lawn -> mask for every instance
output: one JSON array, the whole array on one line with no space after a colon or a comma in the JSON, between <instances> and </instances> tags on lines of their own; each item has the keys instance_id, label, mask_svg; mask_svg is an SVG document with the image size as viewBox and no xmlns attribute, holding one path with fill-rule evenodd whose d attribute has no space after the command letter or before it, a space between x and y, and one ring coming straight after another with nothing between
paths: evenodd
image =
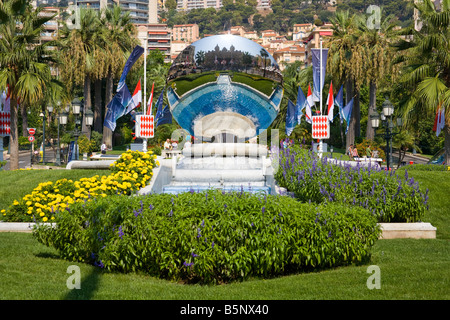
<instances>
[{"instance_id":1,"label":"lawn","mask_svg":"<svg viewBox=\"0 0 450 320\"><path fill-rule=\"evenodd\" d=\"M373 248L372 258L369 264L343 267L322 271L298 274L270 279L253 279L246 281L214 286L187 285L158 279L142 274L121 274L105 273L95 267L61 259L57 251L39 244L30 234L20 233L0 233L0 300L61 300L66 299L125 300L305 300L442 300L450 299L450 213L449 206L450 172L424 172L416 171L411 173L424 189L430 188L430 210L426 220L438 228L437 239L417 240L413 239L379 240ZM29 192L33 185L48 179L58 179L60 174L55 170L38 174L18 171L14 172L0 172L1 206L6 206L8 201L3 200L3 195L9 194L10 200L16 195ZM81 271L81 290L69 290L65 284L69 276L66 269L71 265L78 265ZM381 273L381 289L368 289L366 283L369 276L367 269L369 265L378 265ZM28 179L27 173L31 174L32 180ZM16 181L20 182L20 187L16 185ZM14 184L14 191L9 187Z\"/></svg>"},{"instance_id":2,"label":"lawn","mask_svg":"<svg viewBox=\"0 0 450 320\"><path fill-rule=\"evenodd\" d=\"M91 169L67 170L63 169L47 170L41 169L39 170L26 170L8 171L4 170L0 171L0 209L6 209L14 200L22 197L29 193L42 182L50 181L54 181L65 178L74 180L74 181L84 177L91 177L95 175L107 175L111 172L108 170L95 170Z\"/></svg>"}]
</instances>

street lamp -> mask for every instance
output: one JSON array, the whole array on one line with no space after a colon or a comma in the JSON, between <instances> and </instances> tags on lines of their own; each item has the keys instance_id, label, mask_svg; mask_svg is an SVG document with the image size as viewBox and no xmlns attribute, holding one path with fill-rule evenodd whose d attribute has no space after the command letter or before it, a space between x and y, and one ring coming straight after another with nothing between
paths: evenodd
<instances>
[{"instance_id":1,"label":"street lamp","mask_svg":"<svg viewBox=\"0 0 450 320\"><path fill-rule=\"evenodd\" d=\"M39 116L43 118L43 139L42 144L43 156L42 161L44 165L45 163L45 110L43 109Z\"/></svg>"},{"instance_id":2,"label":"street lamp","mask_svg":"<svg viewBox=\"0 0 450 320\"><path fill-rule=\"evenodd\" d=\"M66 125L68 116L66 112L61 112L63 113L59 113L58 118L58 123L57 127L58 131L58 147L56 157L56 165L61 165L61 154L60 135L60 125Z\"/></svg>"},{"instance_id":3,"label":"street lamp","mask_svg":"<svg viewBox=\"0 0 450 320\"><path fill-rule=\"evenodd\" d=\"M86 109L84 113L85 113L85 124L88 126L92 126L93 124L94 114L92 110L90 109Z\"/></svg>"},{"instance_id":4,"label":"street lamp","mask_svg":"<svg viewBox=\"0 0 450 320\"><path fill-rule=\"evenodd\" d=\"M386 98L382 106L383 110L381 116L381 118L376 110L372 111L369 116L372 126L376 130L379 126L380 122L380 117L386 130L384 134L384 137L386 141L386 149L387 169L390 170L390 164L392 160L392 137L398 133L392 132L393 127L392 118L394 111L394 107L390 101ZM401 123L401 119L397 119L397 124Z\"/></svg>"},{"instance_id":5,"label":"street lamp","mask_svg":"<svg viewBox=\"0 0 450 320\"><path fill-rule=\"evenodd\" d=\"M75 146L74 144L75 159L78 160L78 143L77 145L78 138L81 132L79 131L77 126L78 118L79 115L81 110L81 102L78 97L77 97L72 100L72 111L75 116L75 127L73 133L74 138L75 136Z\"/></svg>"},{"instance_id":6,"label":"street lamp","mask_svg":"<svg viewBox=\"0 0 450 320\"><path fill-rule=\"evenodd\" d=\"M51 115L52 111L53 113L53 107L50 103L47 107L47 110L49 114L49 127L50 129ZM43 141L44 145L43 146L43 161L44 159L43 163L45 163L45 138ZM45 117L44 115L44 120L45 118ZM44 125L45 127L45 122ZM45 114L45 110L44 113Z\"/></svg>"}]
</instances>

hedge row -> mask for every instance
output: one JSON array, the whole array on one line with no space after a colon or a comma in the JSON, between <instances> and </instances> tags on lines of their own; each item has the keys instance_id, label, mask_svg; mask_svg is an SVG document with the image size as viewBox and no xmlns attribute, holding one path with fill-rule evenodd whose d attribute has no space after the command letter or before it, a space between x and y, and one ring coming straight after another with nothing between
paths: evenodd
<instances>
[{"instance_id":1,"label":"hedge row","mask_svg":"<svg viewBox=\"0 0 450 320\"><path fill-rule=\"evenodd\" d=\"M237 192L226 193L215 190L198 193L193 192L176 195L158 194L143 196L111 196L73 204L67 209L55 213L55 223L53 227L38 225L33 234L41 243L57 248L65 259L90 263L110 271L127 272L140 271L166 279L206 283L221 283L255 276L268 277L314 269L332 267L367 261L370 257L370 250L380 233L376 217L367 210L333 203L322 205L300 203L291 197L281 196L270 196Z\"/></svg>"}]
</instances>

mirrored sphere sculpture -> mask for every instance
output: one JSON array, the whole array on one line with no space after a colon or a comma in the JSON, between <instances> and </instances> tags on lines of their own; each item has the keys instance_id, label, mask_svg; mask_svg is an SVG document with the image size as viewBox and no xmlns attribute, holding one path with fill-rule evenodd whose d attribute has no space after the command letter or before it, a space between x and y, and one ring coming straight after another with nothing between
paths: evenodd
<instances>
[{"instance_id":1,"label":"mirrored sphere sculpture","mask_svg":"<svg viewBox=\"0 0 450 320\"><path fill-rule=\"evenodd\" d=\"M206 37L195 42L183 50L174 61L169 70L167 82L167 96L172 114L178 124L192 135L205 141L218 142L242 142L255 136L262 130L267 129L278 114L281 101L283 96L282 75L278 65L272 56L261 46L255 42L239 36L226 34Z\"/></svg>"}]
</instances>

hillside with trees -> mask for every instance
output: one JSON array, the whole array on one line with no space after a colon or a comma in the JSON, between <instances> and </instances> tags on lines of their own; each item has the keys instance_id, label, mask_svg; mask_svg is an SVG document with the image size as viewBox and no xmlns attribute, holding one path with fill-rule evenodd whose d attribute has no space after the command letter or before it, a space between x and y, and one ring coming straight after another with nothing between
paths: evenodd
<instances>
[{"instance_id":1,"label":"hillside with trees","mask_svg":"<svg viewBox=\"0 0 450 320\"><path fill-rule=\"evenodd\" d=\"M236 0L233 4L233 0L223 0L223 7L218 10L213 8L201 9L196 9L185 12L176 10L176 1L166 3L166 8L160 14L161 22L167 23L170 27L177 24L188 24L195 23L199 25L200 34L215 34L227 30L232 26L243 26L249 31L255 31L259 32L269 29L274 30L282 34L289 32L294 24L303 23L314 23L316 20L324 22L329 22L334 15L334 11L349 11L351 14L356 13L364 13L369 4L362 0L340 0L335 7L329 7L328 1L318 0L304 1L306 0L272 0L272 10L262 11L256 10L256 0ZM383 8L383 13L387 15L393 15L398 18L400 25L407 25L412 19L413 9L407 4L412 1L404 0L373 0L370 4L379 6Z\"/></svg>"}]
</instances>

